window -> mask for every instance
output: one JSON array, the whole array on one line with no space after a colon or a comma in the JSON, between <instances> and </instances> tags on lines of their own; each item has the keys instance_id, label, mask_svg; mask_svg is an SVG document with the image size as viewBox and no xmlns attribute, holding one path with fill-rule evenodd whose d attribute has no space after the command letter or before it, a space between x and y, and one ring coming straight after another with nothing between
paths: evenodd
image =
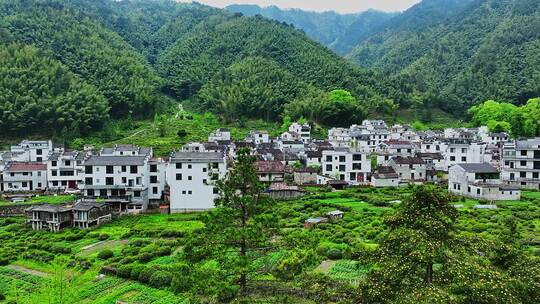
<instances>
[{"instance_id":1,"label":"window","mask_svg":"<svg viewBox=\"0 0 540 304\"><path fill-rule=\"evenodd\" d=\"M100 192L100 197L107 197L107 190L105 189L101 189Z\"/></svg>"},{"instance_id":2,"label":"window","mask_svg":"<svg viewBox=\"0 0 540 304\"><path fill-rule=\"evenodd\" d=\"M124 164L124 166L121 166L121 171L123 172L127 172L127 168Z\"/></svg>"},{"instance_id":3,"label":"window","mask_svg":"<svg viewBox=\"0 0 540 304\"><path fill-rule=\"evenodd\" d=\"M202 171L205 172L207 172L207 168L205 167L203 167Z\"/></svg>"},{"instance_id":4,"label":"window","mask_svg":"<svg viewBox=\"0 0 540 304\"><path fill-rule=\"evenodd\" d=\"M353 154L353 161L361 161L362 159L362 155L360 154Z\"/></svg>"},{"instance_id":5,"label":"window","mask_svg":"<svg viewBox=\"0 0 540 304\"><path fill-rule=\"evenodd\" d=\"M361 170L362 168L361 163L353 163L352 168L354 170Z\"/></svg>"},{"instance_id":6,"label":"window","mask_svg":"<svg viewBox=\"0 0 540 304\"><path fill-rule=\"evenodd\" d=\"M106 177L106 185L114 185L114 178L112 177Z\"/></svg>"},{"instance_id":7,"label":"window","mask_svg":"<svg viewBox=\"0 0 540 304\"><path fill-rule=\"evenodd\" d=\"M182 169L182 163L176 163L176 169Z\"/></svg>"},{"instance_id":8,"label":"window","mask_svg":"<svg viewBox=\"0 0 540 304\"><path fill-rule=\"evenodd\" d=\"M71 166L71 161L67 160L65 162L65 166Z\"/></svg>"},{"instance_id":9,"label":"window","mask_svg":"<svg viewBox=\"0 0 540 304\"><path fill-rule=\"evenodd\" d=\"M192 165L190 164L188 164L188 169L192 169Z\"/></svg>"},{"instance_id":10,"label":"window","mask_svg":"<svg viewBox=\"0 0 540 304\"><path fill-rule=\"evenodd\" d=\"M87 196L90 196L91 197L95 195L95 193L93 189L88 189L87 192Z\"/></svg>"},{"instance_id":11,"label":"window","mask_svg":"<svg viewBox=\"0 0 540 304\"><path fill-rule=\"evenodd\" d=\"M58 187L58 181L52 181L52 185L56 187L57 185Z\"/></svg>"},{"instance_id":12,"label":"window","mask_svg":"<svg viewBox=\"0 0 540 304\"><path fill-rule=\"evenodd\" d=\"M471 190L471 187L469 185L467 190L470 194Z\"/></svg>"},{"instance_id":13,"label":"window","mask_svg":"<svg viewBox=\"0 0 540 304\"><path fill-rule=\"evenodd\" d=\"M122 177L121 181L122 179L122 184L126 184L127 182L127 178L126 177Z\"/></svg>"},{"instance_id":14,"label":"window","mask_svg":"<svg viewBox=\"0 0 540 304\"><path fill-rule=\"evenodd\" d=\"M192 176L188 176L188 180L192 180Z\"/></svg>"},{"instance_id":15,"label":"window","mask_svg":"<svg viewBox=\"0 0 540 304\"><path fill-rule=\"evenodd\" d=\"M36 155L42 155L43 153L42 149L37 149L36 151Z\"/></svg>"},{"instance_id":16,"label":"window","mask_svg":"<svg viewBox=\"0 0 540 304\"><path fill-rule=\"evenodd\" d=\"M455 153L455 148L450 148L450 153Z\"/></svg>"},{"instance_id":17,"label":"window","mask_svg":"<svg viewBox=\"0 0 540 304\"><path fill-rule=\"evenodd\" d=\"M207 179L203 179L202 181L204 185L205 184L206 186L207 182Z\"/></svg>"},{"instance_id":18,"label":"window","mask_svg":"<svg viewBox=\"0 0 540 304\"><path fill-rule=\"evenodd\" d=\"M339 171L341 172L345 172L346 168L346 166L344 165L339 165Z\"/></svg>"},{"instance_id":19,"label":"window","mask_svg":"<svg viewBox=\"0 0 540 304\"><path fill-rule=\"evenodd\" d=\"M346 161L346 157L344 156L339 156L339 162L345 162Z\"/></svg>"},{"instance_id":20,"label":"window","mask_svg":"<svg viewBox=\"0 0 540 304\"><path fill-rule=\"evenodd\" d=\"M188 190L188 194L191 195L192 193L192 191L190 190Z\"/></svg>"},{"instance_id":21,"label":"window","mask_svg":"<svg viewBox=\"0 0 540 304\"><path fill-rule=\"evenodd\" d=\"M539 177L539 173L537 172L533 172L533 178L537 179Z\"/></svg>"},{"instance_id":22,"label":"window","mask_svg":"<svg viewBox=\"0 0 540 304\"><path fill-rule=\"evenodd\" d=\"M28 172L23 172L22 175L24 176L28 176Z\"/></svg>"},{"instance_id":23,"label":"window","mask_svg":"<svg viewBox=\"0 0 540 304\"><path fill-rule=\"evenodd\" d=\"M326 161L329 162L333 161L332 160L332 156L331 155L327 155L326 157Z\"/></svg>"},{"instance_id":24,"label":"window","mask_svg":"<svg viewBox=\"0 0 540 304\"><path fill-rule=\"evenodd\" d=\"M455 156L451 156L450 159L450 161L455 161Z\"/></svg>"},{"instance_id":25,"label":"window","mask_svg":"<svg viewBox=\"0 0 540 304\"><path fill-rule=\"evenodd\" d=\"M214 180L218 180L219 178L219 174L215 173L213 175L212 173L212 178L210 179Z\"/></svg>"},{"instance_id":26,"label":"window","mask_svg":"<svg viewBox=\"0 0 540 304\"><path fill-rule=\"evenodd\" d=\"M523 156L527 156L527 150L520 150L520 155Z\"/></svg>"},{"instance_id":27,"label":"window","mask_svg":"<svg viewBox=\"0 0 540 304\"><path fill-rule=\"evenodd\" d=\"M150 183L158 183L158 181L157 176L150 176Z\"/></svg>"},{"instance_id":28,"label":"window","mask_svg":"<svg viewBox=\"0 0 540 304\"><path fill-rule=\"evenodd\" d=\"M52 170L51 172L52 176L57 176L58 174L59 173L55 170Z\"/></svg>"},{"instance_id":29,"label":"window","mask_svg":"<svg viewBox=\"0 0 540 304\"><path fill-rule=\"evenodd\" d=\"M141 197L141 191L134 191L134 197Z\"/></svg>"},{"instance_id":30,"label":"window","mask_svg":"<svg viewBox=\"0 0 540 304\"><path fill-rule=\"evenodd\" d=\"M106 174L113 174L114 172L114 167L112 166L106 166Z\"/></svg>"},{"instance_id":31,"label":"window","mask_svg":"<svg viewBox=\"0 0 540 304\"><path fill-rule=\"evenodd\" d=\"M153 187L152 190L153 195L154 194L158 194L158 187Z\"/></svg>"},{"instance_id":32,"label":"window","mask_svg":"<svg viewBox=\"0 0 540 304\"><path fill-rule=\"evenodd\" d=\"M481 193L480 189L477 189L477 194L480 195L480 191Z\"/></svg>"},{"instance_id":33,"label":"window","mask_svg":"<svg viewBox=\"0 0 540 304\"><path fill-rule=\"evenodd\" d=\"M463 156L462 158L461 156L461 161L466 162L467 160L467 158Z\"/></svg>"},{"instance_id":34,"label":"window","mask_svg":"<svg viewBox=\"0 0 540 304\"><path fill-rule=\"evenodd\" d=\"M213 194L218 194L219 193L219 189L215 187L213 189Z\"/></svg>"},{"instance_id":35,"label":"window","mask_svg":"<svg viewBox=\"0 0 540 304\"><path fill-rule=\"evenodd\" d=\"M212 163L212 168L214 169L218 169L219 163L215 162L216 163Z\"/></svg>"},{"instance_id":36,"label":"window","mask_svg":"<svg viewBox=\"0 0 540 304\"><path fill-rule=\"evenodd\" d=\"M349 180L354 181L356 180L356 173L352 172L351 171Z\"/></svg>"},{"instance_id":37,"label":"window","mask_svg":"<svg viewBox=\"0 0 540 304\"><path fill-rule=\"evenodd\" d=\"M51 166L56 167L57 165L57 161L52 161L51 164Z\"/></svg>"},{"instance_id":38,"label":"window","mask_svg":"<svg viewBox=\"0 0 540 304\"><path fill-rule=\"evenodd\" d=\"M461 153L466 153L467 151L467 149L465 148L461 148Z\"/></svg>"},{"instance_id":39,"label":"window","mask_svg":"<svg viewBox=\"0 0 540 304\"><path fill-rule=\"evenodd\" d=\"M27 187L27 182L22 182L22 187L25 188Z\"/></svg>"},{"instance_id":40,"label":"window","mask_svg":"<svg viewBox=\"0 0 540 304\"><path fill-rule=\"evenodd\" d=\"M93 181L92 178L88 177L86 178L85 179L85 184L88 185L93 185Z\"/></svg>"},{"instance_id":41,"label":"window","mask_svg":"<svg viewBox=\"0 0 540 304\"><path fill-rule=\"evenodd\" d=\"M332 171L332 165L328 164L327 166L326 164L326 171Z\"/></svg>"},{"instance_id":42,"label":"window","mask_svg":"<svg viewBox=\"0 0 540 304\"><path fill-rule=\"evenodd\" d=\"M136 180L136 185L141 185L142 183L142 178L141 177L137 177Z\"/></svg>"},{"instance_id":43,"label":"window","mask_svg":"<svg viewBox=\"0 0 540 304\"><path fill-rule=\"evenodd\" d=\"M183 189L182 194L184 194L185 196L186 192L185 189L184 191Z\"/></svg>"},{"instance_id":44,"label":"window","mask_svg":"<svg viewBox=\"0 0 540 304\"><path fill-rule=\"evenodd\" d=\"M520 161L520 166L525 167L527 166L527 162L525 161Z\"/></svg>"},{"instance_id":45,"label":"window","mask_svg":"<svg viewBox=\"0 0 540 304\"><path fill-rule=\"evenodd\" d=\"M42 157L37 157L36 160L38 162L42 162Z\"/></svg>"},{"instance_id":46,"label":"window","mask_svg":"<svg viewBox=\"0 0 540 304\"><path fill-rule=\"evenodd\" d=\"M397 153L401 153L401 149L399 147L397 150Z\"/></svg>"},{"instance_id":47,"label":"window","mask_svg":"<svg viewBox=\"0 0 540 304\"><path fill-rule=\"evenodd\" d=\"M134 174L138 173L138 167L136 166L130 166L130 173Z\"/></svg>"},{"instance_id":48,"label":"window","mask_svg":"<svg viewBox=\"0 0 540 304\"><path fill-rule=\"evenodd\" d=\"M438 145L436 145L436 151L440 151L440 146Z\"/></svg>"},{"instance_id":49,"label":"window","mask_svg":"<svg viewBox=\"0 0 540 304\"><path fill-rule=\"evenodd\" d=\"M522 172L524 171L520 172L520 178L525 178L526 176L526 172Z\"/></svg>"},{"instance_id":50,"label":"window","mask_svg":"<svg viewBox=\"0 0 540 304\"><path fill-rule=\"evenodd\" d=\"M426 145L426 150L429 150L430 149L430 145Z\"/></svg>"},{"instance_id":51,"label":"window","mask_svg":"<svg viewBox=\"0 0 540 304\"><path fill-rule=\"evenodd\" d=\"M157 172L157 165L155 164L151 164L150 167L150 172Z\"/></svg>"},{"instance_id":52,"label":"window","mask_svg":"<svg viewBox=\"0 0 540 304\"><path fill-rule=\"evenodd\" d=\"M92 174L93 172L93 167L91 166L85 166L85 174Z\"/></svg>"},{"instance_id":53,"label":"window","mask_svg":"<svg viewBox=\"0 0 540 304\"><path fill-rule=\"evenodd\" d=\"M178 173L176 175L176 180L182 180L182 174Z\"/></svg>"}]
</instances>

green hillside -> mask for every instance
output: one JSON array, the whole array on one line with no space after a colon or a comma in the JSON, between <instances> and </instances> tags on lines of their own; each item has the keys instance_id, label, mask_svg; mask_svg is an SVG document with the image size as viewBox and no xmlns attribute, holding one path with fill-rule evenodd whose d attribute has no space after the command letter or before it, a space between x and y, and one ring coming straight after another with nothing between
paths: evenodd
<instances>
[{"instance_id":1,"label":"green hillside","mask_svg":"<svg viewBox=\"0 0 540 304\"><path fill-rule=\"evenodd\" d=\"M424 95L433 96L432 101L447 110L454 112L462 112L470 106L489 99L506 100L522 104L530 98L540 95L539 76L538 68L540 61L540 9L539 2L534 0L425 0L390 21L383 29L363 42L349 54L349 58L363 66L372 68L397 76L422 91Z\"/></svg>"},{"instance_id":2,"label":"green hillside","mask_svg":"<svg viewBox=\"0 0 540 304\"><path fill-rule=\"evenodd\" d=\"M280 119L285 105L298 99L329 92L335 89L344 89L352 92L363 111L360 120L367 113L377 114L381 107L377 107L379 101L404 104L409 92L402 90L381 75L355 66L305 35L291 26L259 17L247 17L197 4L182 4L167 0L151 1L73 0L69 1L53 0L0 0L0 44L6 46L15 43L22 47L30 45L41 54L62 64L66 70L82 82L95 88L96 94L105 99L108 113L97 110L81 123L65 122L48 123L59 133L57 126L66 128L73 137L96 130L110 119L143 118L153 116L158 106L162 109L173 101L188 101L202 111L212 111L225 116L226 120L249 118ZM0 117L7 116L2 122L10 125L9 132L14 134L35 132L26 128L27 124L20 121L24 115L14 115L3 110ZM35 103L43 107L51 101L43 102L30 94L28 98L20 101L18 105L23 108ZM229 105L231 90L242 99L236 101L239 105ZM74 106L70 100L64 99L67 108ZM62 114L51 114L56 121ZM41 124L40 115L32 120ZM247 105L242 100L252 104Z\"/></svg>"}]
</instances>

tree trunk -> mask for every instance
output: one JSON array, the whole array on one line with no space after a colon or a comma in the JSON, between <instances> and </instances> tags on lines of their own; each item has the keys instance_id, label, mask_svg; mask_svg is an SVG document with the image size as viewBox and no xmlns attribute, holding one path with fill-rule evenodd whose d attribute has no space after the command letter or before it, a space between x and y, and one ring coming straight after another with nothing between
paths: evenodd
<instances>
[{"instance_id":1,"label":"tree trunk","mask_svg":"<svg viewBox=\"0 0 540 304\"><path fill-rule=\"evenodd\" d=\"M240 293L243 294L245 290L247 283L245 265L242 265L242 269L241 270L239 283L240 287ZM246 240L244 235L245 231L243 231L242 236L241 242L240 245L240 258L245 259L247 248ZM247 214L245 206L242 206L242 214L241 223L242 231L245 228L247 220Z\"/></svg>"},{"instance_id":2,"label":"tree trunk","mask_svg":"<svg viewBox=\"0 0 540 304\"><path fill-rule=\"evenodd\" d=\"M425 278L425 282L428 284L432 284L433 274L433 262L431 261L430 260L427 264Z\"/></svg>"}]
</instances>

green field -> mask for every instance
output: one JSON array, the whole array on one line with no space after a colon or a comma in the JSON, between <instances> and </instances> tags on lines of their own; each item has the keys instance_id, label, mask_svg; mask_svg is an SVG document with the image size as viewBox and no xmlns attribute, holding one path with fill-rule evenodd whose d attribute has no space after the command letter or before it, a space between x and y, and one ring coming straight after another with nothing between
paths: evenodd
<instances>
[{"instance_id":1,"label":"green field","mask_svg":"<svg viewBox=\"0 0 540 304\"><path fill-rule=\"evenodd\" d=\"M88 230L67 229L55 234L44 231L32 231L24 223L24 218L0 218L0 265L9 265L0 267L0 293L19 303L38 303L38 299L69 295L70 303L114 303L118 300L134 303L182 303L186 298L181 294L175 294L168 285L174 274L174 269L185 263L183 253L185 236L204 226L199 218L204 214L179 214L169 215L154 214L120 217L97 228ZM307 264L308 273L324 273L334 280L357 287L373 266L368 260L362 260L363 253L375 250L381 237L387 230L383 217L393 213L399 204L394 202L406 199L412 193L409 187L396 189L390 188L381 189L361 188L330 192L321 188L299 199L277 202L271 211L280 230L277 237L301 240L302 248L312 248ZM455 203L461 203L466 206L460 209L457 227L460 234L478 236L494 240L506 231L506 219L513 218L517 224L517 238L525 242L537 240L540 227L540 192L524 192L522 202L500 203L497 210L479 210L472 208L478 201L457 199ZM335 220L308 230L304 228L304 222L307 218L322 216L336 208L345 212L343 219ZM285 248L267 257L270 264L277 262L284 253L294 248ZM96 279L103 266L116 269L117 274L107 273L105 278ZM159 273L167 278L167 284L161 285L150 277L155 273ZM528 251L538 253L539 249L529 244ZM275 277L269 275L260 278L277 282ZM144 270L152 274L144 278L139 274ZM37 271L41 277L25 272ZM61 293L57 288L58 284L65 287ZM110 251L110 256L102 257L106 251Z\"/></svg>"},{"instance_id":2,"label":"green field","mask_svg":"<svg viewBox=\"0 0 540 304\"><path fill-rule=\"evenodd\" d=\"M75 195L42 195L40 196L35 196L23 202L13 203L13 202L2 200L0 197L0 206L22 205L43 204L53 204L53 205L66 203L73 202L77 199Z\"/></svg>"}]
</instances>

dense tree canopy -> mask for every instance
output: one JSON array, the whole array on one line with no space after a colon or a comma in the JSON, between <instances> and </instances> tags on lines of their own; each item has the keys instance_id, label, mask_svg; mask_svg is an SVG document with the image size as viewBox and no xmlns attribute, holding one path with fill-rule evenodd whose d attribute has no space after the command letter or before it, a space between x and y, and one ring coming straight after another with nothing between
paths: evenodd
<instances>
[{"instance_id":1,"label":"dense tree canopy","mask_svg":"<svg viewBox=\"0 0 540 304\"><path fill-rule=\"evenodd\" d=\"M80 133L84 134L101 126L104 118L108 116L108 108L106 99L96 87L87 83L69 71L66 66L42 53L34 47L17 44L4 45L0 44L0 128L3 132L27 134L37 131L56 130L57 132Z\"/></svg>"}]
</instances>

